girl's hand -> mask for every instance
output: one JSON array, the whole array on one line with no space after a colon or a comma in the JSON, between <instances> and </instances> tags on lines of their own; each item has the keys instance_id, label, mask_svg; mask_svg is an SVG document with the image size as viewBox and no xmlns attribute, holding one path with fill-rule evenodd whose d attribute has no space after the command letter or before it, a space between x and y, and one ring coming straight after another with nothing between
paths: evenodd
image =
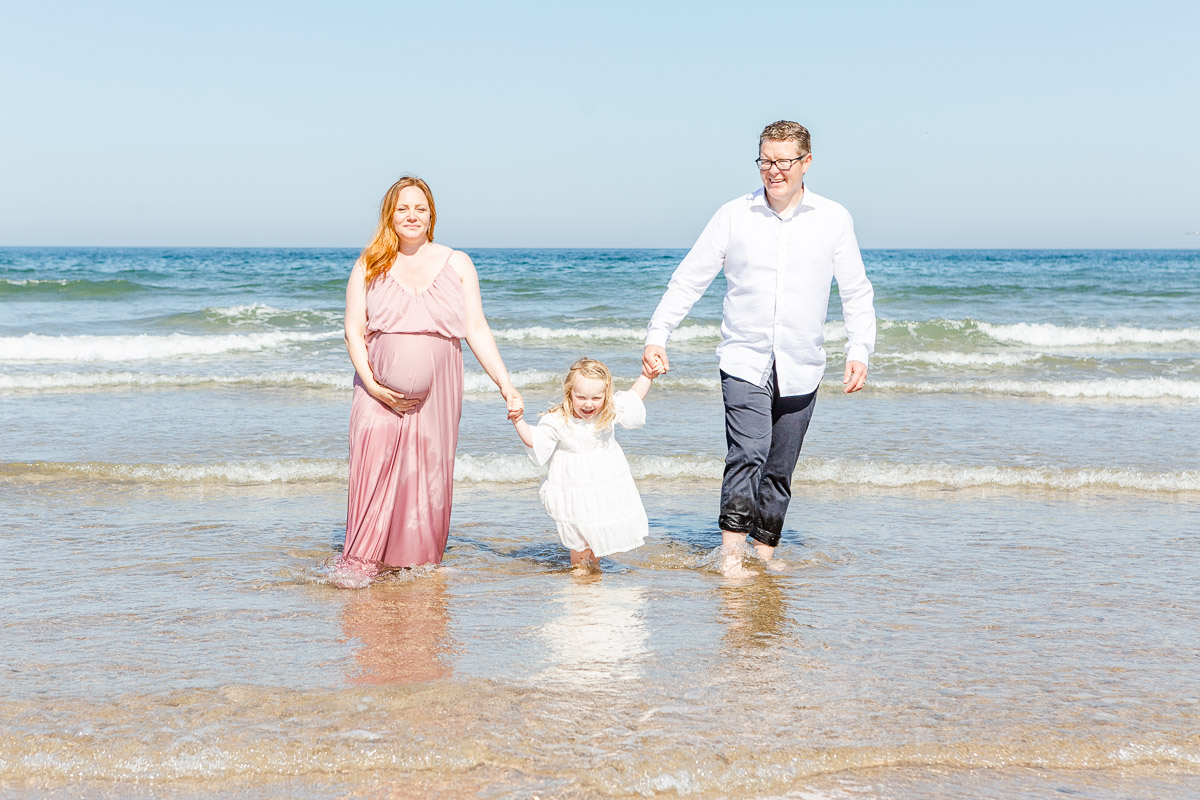
<instances>
[{"instance_id":1,"label":"girl's hand","mask_svg":"<svg viewBox=\"0 0 1200 800\"><path fill-rule=\"evenodd\" d=\"M661 358L655 354L651 356L649 360L643 360L643 366L642 375L651 380L652 380L668 371Z\"/></svg>"},{"instance_id":2,"label":"girl's hand","mask_svg":"<svg viewBox=\"0 0 1200 800\"><path fill-rule=\"evenodd\" d=\"M520 393L514 388L510 387L503 395L507 405L508 411L508 418L511 422L523 418L524 404L523 399Z\"/></svg>"},{"instance_id":3,"label":"girl's hand","mask_svg":"<svg viewBox=\"0 0 1200 800\"><path fill-rule=\"evenodd\" d=\"M652 378L664 374L669 371L669 362L665 348L654 345L647 345L644 349L642 358L643 372L648 377Z\"/></svg>"},{"instance_id":4,"label":"girl's hand","mask_svg":"<svg viewBox=\"0 0 1200 800\"><path fill-rule=\"evenodd\" d=\"M371 395L397 413L403 414L413 410L420 404L421 400L406 398L403 393L397 392L372 380L371 386L363 385Z\"/></svg>"}]
</instances>

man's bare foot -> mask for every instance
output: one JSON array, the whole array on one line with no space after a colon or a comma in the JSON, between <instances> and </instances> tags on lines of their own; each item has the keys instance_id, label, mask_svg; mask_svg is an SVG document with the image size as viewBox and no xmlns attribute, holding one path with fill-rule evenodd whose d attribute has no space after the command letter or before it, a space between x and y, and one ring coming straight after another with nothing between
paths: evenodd
<instances>
[{"instance_id":1,"label":"man's bare foot","mask_svg":"<svg viewBox=\"0 0 1200 800\"><path fill-rule=\"evenodd\" d=\"M743 561L743 549L739 547L722 546L720 569L721 573L728 578L745 578L755 576L759 572L745 568Z\"/></svg>"},{"instance_id":2,"label":"man's bare foot","mask_svg":"<svg viewBox=\"0 0 1200 800\"><path fill-rule=\"evenodd\" d=\"M783 572L789 569L788 565L784 562L774 558L775 547L759 542L754 542L753 546L756 556L764 562L766 569L773 572Z\"/></svg>"},{"instance_id":3,"label":"man's bare foot","mask_svg":"<svg viewBox=\"0 0 1200 800\"><path fill-rule=\"evenodd\" d=\"M746 551L746 534L722 530L720 572L725 576L731 578L744 578L757 575L757 571L747 569L743 563L743 556Z\"/></svg>"}]
</instances>

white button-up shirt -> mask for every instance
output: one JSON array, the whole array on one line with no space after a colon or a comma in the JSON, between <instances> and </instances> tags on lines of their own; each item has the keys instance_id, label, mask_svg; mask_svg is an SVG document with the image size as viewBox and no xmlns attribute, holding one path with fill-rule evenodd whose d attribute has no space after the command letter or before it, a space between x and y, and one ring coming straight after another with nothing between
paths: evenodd
<instances>
[{"instance_id":1,"label":"white button-up shirt","mask_svg":"<svg viewBox=\"0 0 1200 800\"><path fill-rule=\"evenodd\" d=\"M767 204L763 189L728 202L718 210L674 273L649 323L646 344L665 346L674 330L723 268L727 284L723 303L722 340L717 349L720 368L728 374L765 387L774 363L780 396L807 394L819 386L826 364L823 329L827 316L832 279L837 280L847 334L846 359L867 363L875 345L876 327L872 286L865 273L850 214L844 207L805 188L801 203L783 218Z\"/></svg>"}]
</instances>

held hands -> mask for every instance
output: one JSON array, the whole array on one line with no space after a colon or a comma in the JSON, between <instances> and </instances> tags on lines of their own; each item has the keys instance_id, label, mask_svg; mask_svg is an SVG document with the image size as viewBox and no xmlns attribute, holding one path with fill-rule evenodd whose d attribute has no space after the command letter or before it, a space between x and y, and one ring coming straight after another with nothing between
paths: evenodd
<instances>
[{"instance_id":1,"label":"held hands","mask_svg":"<svg viewBox=\"0 0 1200 800\"><path fill-rule=\"evenodd\" d=\"M845 394L856 392L862 389L865 385L868 371L868 367L865 363L854 360L849 360L846 365L843 381Z\"/></svg>"},{"instance_id":2,"label":"held hands","mask_svg":"<svg viewBox=\"0 0 1200 800\"><path fill-rule=\"evenodd\" d=\"M669 362L665 348L655 345L646 345L643 351L642 362L642 374L651 380L669 371Z\"/></svg>"},{"instance_id":3,"label":"held hands","mask_svg":"<svg viewBox=\"0 0 1200 800\"><path fill-rule=\"evenodd\" d=\"M667 363L665 349L661 347L650 345L645 348L643 352L641 375L635 380L630 390L640 398L645 400L654 379L667 371L669 367Z\"/></svg>"},{"instance_id":4,"label":"held hands","mask_svg":"<svg viewBox=\"0 0 1200 800\"><path fill-rule=\"evenodd\" d=\"M501 391L506 403L508 412L507 417L509 420L515 422L523 418L524 404L521 394L514 387L509 387L508 391Z\"/></svg>"}]
</instances>

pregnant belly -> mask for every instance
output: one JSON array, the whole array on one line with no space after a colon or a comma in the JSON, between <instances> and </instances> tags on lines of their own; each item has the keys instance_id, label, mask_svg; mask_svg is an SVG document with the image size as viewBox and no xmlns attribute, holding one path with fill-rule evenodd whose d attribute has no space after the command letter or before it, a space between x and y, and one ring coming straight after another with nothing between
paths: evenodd
<instances>
[{"instance_id":1,"label":"pregnant belly","mask_svg":"<svg viewBox=\"0 0 1200 800\"><path fill-rule=\"evenodd\" d=\"M372 340L368 349L368 358L372 373L379 383L412 399L425 400L429 394L433 382L437 351L445 348L445 341L440 337L421 334L393 333L380 333Z\"/></svg>"}]
</instances>

